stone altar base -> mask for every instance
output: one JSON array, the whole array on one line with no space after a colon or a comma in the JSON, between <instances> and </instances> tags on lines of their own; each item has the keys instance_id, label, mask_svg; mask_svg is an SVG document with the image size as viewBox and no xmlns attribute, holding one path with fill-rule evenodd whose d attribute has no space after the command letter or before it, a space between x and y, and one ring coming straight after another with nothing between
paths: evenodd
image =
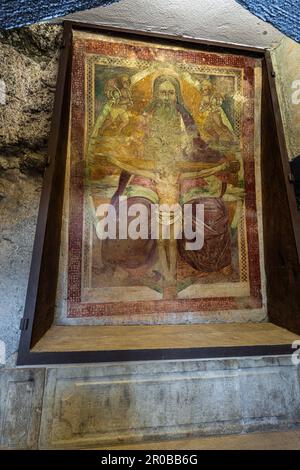
<instances>
[{"instance_id":1,"label":"stone altar base","mask_svg":"<svg viewBox=\"0 0 300 470\"><path fill-rule=\"evenodd\" d=\"M82 366L0 369L0 424L1 448L35 448L46 449L91 448L167 439L186 438L217 434L245 433L254 431L277 430L300 426L300 366L293 365L291 356L270 356L245 358L117 363Z\"/></svg>"}]
</instances>

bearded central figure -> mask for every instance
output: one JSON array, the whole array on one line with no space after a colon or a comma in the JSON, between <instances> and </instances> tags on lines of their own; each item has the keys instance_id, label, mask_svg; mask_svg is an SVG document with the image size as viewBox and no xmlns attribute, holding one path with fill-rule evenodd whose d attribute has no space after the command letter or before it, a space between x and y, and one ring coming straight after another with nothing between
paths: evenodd
<instances>
[{"instance_id":1,"label":"bearded central figure","mask_svg":"<svg viewBox=\"0 0 300 470\"><path fill-rule=\"evenodd\" d=\"M104 240L102 246L102 261L105 266L119 266L129 270L151 265L157 257L158 241L150 238L151 216L151 205L165 203L171 204L180 203L182 207L188 202L194 209L198 203L204 205L204 246L198 251L185 250L186 241L184 236L176 241L178 251L183 260L198 271L206 273L227 269L231 266L231 248L228 213L222 197L226 190L226 183L233 173L238 171L237 162L227 162L226 157L206 144L201 137L193 118L184 105L178 80L172 76L162 74L153 81L153 98L140 117L137 131L140 137L141 158L155 162L156 178L145 177L122 170L120 175L118 187L111 201L115 207L118 219L121 203L119 196L127 196L127 206L138 203L144 205L148 211L149 239ZM200 162L213 164L217 167L223 163L223 170L206 178L192 175L182 179L178 173L177 162ZM197 229L193 219L193 230Z\"/></svg>"}]
</instances>

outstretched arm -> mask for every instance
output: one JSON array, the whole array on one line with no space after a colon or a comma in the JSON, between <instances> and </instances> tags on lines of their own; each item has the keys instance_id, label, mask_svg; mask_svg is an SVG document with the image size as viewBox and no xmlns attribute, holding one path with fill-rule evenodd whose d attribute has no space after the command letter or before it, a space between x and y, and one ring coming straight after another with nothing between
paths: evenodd
<instances>
[{"instance_id":1,"label":"outstretched arm","mask_svg":"<svg viewBox=\"0 0 300 470\"><path fill-rule=\"evenodd\" d=\"M125 189L128 182L131 176L127 171L123 170L122 170L120 175L118 187L116 191L112 197L111 202L114 206L117 201L117 200L122 194Z\"/></svg>"}]
</instances>

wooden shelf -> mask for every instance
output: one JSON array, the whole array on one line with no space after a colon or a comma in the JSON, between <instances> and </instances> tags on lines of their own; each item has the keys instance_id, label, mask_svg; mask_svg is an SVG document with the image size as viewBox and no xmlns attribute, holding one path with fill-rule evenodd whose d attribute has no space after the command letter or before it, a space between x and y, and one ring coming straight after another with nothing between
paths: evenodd
<instances>
[{"instance_id":1,"label":"wooden shelf","mask_svg":"<svg viewBox=\"0 0 300 470\"><path fill-rule=\"evenodd\" d=\"M40 340L30 351L35 352L60 352L83 351L138 350L145 349L162 349L226 347L277 345L291 344L300 337L284 329L269 323L217 323L213 324L171 325L140 326L52 326Z\"/></svg>"}]
</instances>

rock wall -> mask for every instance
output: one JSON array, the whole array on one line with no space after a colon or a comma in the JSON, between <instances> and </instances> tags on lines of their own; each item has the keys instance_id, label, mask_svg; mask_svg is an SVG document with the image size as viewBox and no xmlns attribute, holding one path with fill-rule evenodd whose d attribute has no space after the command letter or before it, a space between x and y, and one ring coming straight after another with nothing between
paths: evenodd
<instances>
[{"instance_id":1,"label":"rock wall","mask_svg":"<svg viewBox=\"0 0 300 470\"><path fill-rule=\"evenodd\" d=\"M0 245L0 264L1 268L0 283L1 287L0 306L0 340L5 341L7 358L18 349L19 323L23 313L37 213L42 183L42 176L45 165L48 139L56 81L59 50L62 37L62 27L55 25L40 25L24 29L5 32L0 30L0 56L1 60L0 71L1 89L0 120L0 218L1 222Z\"/></svg>"}]
</instances>

